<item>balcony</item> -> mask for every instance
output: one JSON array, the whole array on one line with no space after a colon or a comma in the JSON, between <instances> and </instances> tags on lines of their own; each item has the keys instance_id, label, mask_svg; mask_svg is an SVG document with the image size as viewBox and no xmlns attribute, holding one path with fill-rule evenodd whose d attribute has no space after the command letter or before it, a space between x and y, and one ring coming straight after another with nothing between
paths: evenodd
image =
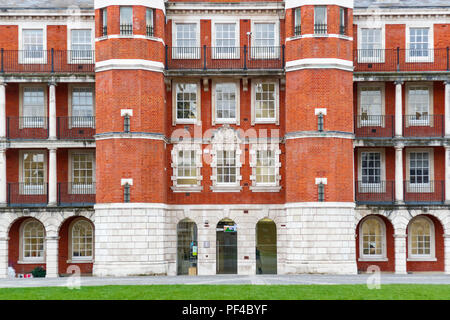
<instances>
[{"instance_id":1,"label":"balcony","mask_svg":"<svg viewBox=\"0 0 450 320\"><path fill-rule=\"evenodd\" d=\"M356 137L361 138L392 138L395 132L394 129L395 123L393 115L355 115L355 133Z\"/></svg>"},{"instance_id":2,"label":"balcony","mask_svg":"<svg viewBox=\"0 0 450 320\"><path fill-rule=\"evenodd\" d=\"M358 49L354 51L354 60L355 72L401 72L428 71L433 72L446 71L450 71L450 50L448 46L447 48L423 49Z\"/></svg>"},{"instance_id":3,"label":"balcony","mask_svg":"<svg viewBox=\"0 0 450 320\"><path fill-rule=\"evenodd\" d=\"M404 199L405 203L410 204L443 204L445 199L445 181L427 181L427 183L412 183L412 181L404 181Z\"/></svg>"},{"instance_id":4,"label":"balcony","mask_svg":"<svg viewBox=\"0 0 450 320\"><path fill-rule=\"evenodd\" d=\"M13 207L16 206L46 206L48 202L48 183L33 183L35 184L28 183L19 182L15 183L7 183L7 197L8 205Z\"/></svg>"},{"instance_id":5,"label":"balcony","mask_svg":"<svg viewBox=\"0 0 450 320\"><path fill-rule=\"evenodd\" d=\"M419 114L415 115L407 115L403 116L403 137L445 137L444 124L445 119L443 115L428 115Z\"/></svg>"},{"instance_id":6,"label":"balcony","mask_svg":"<svg viewBox=\"0 0 450 320\"><path fill-rule=\"evenodd\" d=\"M96 201L96 188L95 183L83 184L76 183L70 182L66 182L62 183L58 183L58 206L93 206Z\"/></svg>"},{"instance_id":7,"label":"balcony","mask_svg":"<svg viewBox=\"0 0 450 320\"><path fill-rule=\"evenodd\" d=\"M0 73L4 74L7 73L93 73L95 70L95 52L92 50L39 50L34 51L14 50L4 50L3 47L0 51Z\"/></svg>"},{"instance_id":8,"label":"balcony","mask_svg":"<svg viewBox=\"0 0 450 320\"><path fill-rule=\"evenodd\" d=\"M63 140L80 140L93 139L96 131L95 126L95 117L91 116L79 116L75 117L57 117L57 129L58 139Z\"/></svg>"},{"instance_id":9,"label":"balcony","mask_svg":"<svg viewBox=\"0 0 450 320\"><path fill-rule=\"evenodd\" d=\"M179 69L188 70L236 70L265 69L280 70L284 68L285 64L285 46L277 47L209 47L205 46L201 47L172 47L166 46L165 58L166 60L166 70L175 70Z\"/></svg>"},{"instance_id":10,"label":"balcony","mask_svg":"<svg viewBox=\"0 0 450 320\"><path fill-rule=\"evenodd\" d=\"M380 181L376 183L369 183L361 181L356 182L355 194L356 202L359 204L390 204L394 203L395 199L395 181Z\"/></svg>"},{"instance_id":11,"label":"balcony","mask_svg":"<svg viewBox=\"0 0 450 320\"><path fill-rule=\"evenodd\" d=\"M48 139L48 117L7 117L7 139L27 139L31 140L40 139Z\"/></svg>"}]
</instances>

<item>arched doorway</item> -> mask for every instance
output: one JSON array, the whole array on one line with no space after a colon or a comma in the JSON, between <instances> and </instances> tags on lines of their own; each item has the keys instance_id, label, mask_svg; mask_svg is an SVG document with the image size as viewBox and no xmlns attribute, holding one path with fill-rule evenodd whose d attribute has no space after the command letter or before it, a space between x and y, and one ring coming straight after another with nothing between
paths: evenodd
<instances>
[{"instance_id":1,"label":"arched doorway","mask_svg":"<svg viewBox=\"0 0 450 320\"><path fill-rule=\"evenodd\" d=\"M188 219L184 219L179 222L177 226L177 274L180 275L197 274L197 261L198 253L197 232L197 228L196 223Z\"/></svg>"},{"instance_id":2,"label":"arched doorway","mask_svg":"<svg viewBox=\"0 0 450 320\"><path fill-rule=\"evenodd\" d=\"M230 219L223 219L217 224L216 233L216 238L217 242L216 247L216 274L237 274L237 227L234 221Z\"/></svg>"},{"instance_id":3,"label":"arched doorway","mask_svg":"<svg viewBox=\"0 0 450 320\"><path fill-rule=\"evenodd\" d=\"M276 224L272 220L268 219L262 219L257 223L256 228L256 274L277 274L277 239Z\"/></svg>"}]
</instances>

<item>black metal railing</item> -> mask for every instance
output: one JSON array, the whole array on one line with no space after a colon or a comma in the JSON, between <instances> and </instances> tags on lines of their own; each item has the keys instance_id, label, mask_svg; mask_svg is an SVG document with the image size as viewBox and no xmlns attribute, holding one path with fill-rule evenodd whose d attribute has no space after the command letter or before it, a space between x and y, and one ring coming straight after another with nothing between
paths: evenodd
<instances>
[{"instance_id":1,"label":"black metal railing","mask_svg":"<svg viewBox=\"0 0 450 320\"><path fill-rule=\"evenodd\" d=\"M153 26L146 26L146 36L149 37L153 37L154 35L154 30Z\"/></svg>"},{"instance_id":2,"label":"black metal railing","mask_svg":"<svg viewBox=\"0 0 450 320\"><path fill-rule=\"evenodd\" d=\"M120 24L120 34L123 35L132 35L133 33L133 25L131 24Z\"/></svg>"},{"instance_id":3,"label":"black metal railing","mask_svg":"<svg viewBox=\"0 0 450 320\"><path fill-rule=\"evenodd\" d=\"M445 127L444 123L445 119L443 115L426 115L417 113L419 114L413 115L403 115L403 137L445 137Z\"/></svg>"},{"instance_id":4,"label":"black metal railing","mask_svg":"<svg viewBox=\"0 0 450 320\"><path fill-rule=\"evenodd\" d=\"M403 192L404 190L404 201L407 203L444 203L445 197L445 181L434 181L430 180L426 181L422 180L421 183L417 183L417 181L404 181Z\"/></svg>"},{"instance_id":5,"label":"black metal railing","mask_svg":"<svg viewBox=\"0 0 450 320\"><path fill-rule=\"evenodd\" d=\"M340 33L340 35L346 35L346 26L344 25L340 25L339 31Z\"/></svg>"},{"instance_id":6,"label":"black metal railing","mask_svg":"<svg viewBox=\"0 0 450 320\"><path fill-rule=\"evenodd\" d=\"M301 27L300 25L296 25L294 29L294 35L297 36L301 35Z\"/></svg>"},{"instance_id":7,"label":"black metal railing","mask_svg":"<svg viewBox=\"0 0 450 320\"><path fill-rule=\"evenodd\" d=\"M389 138L393 138L395 131L394 127L395 125L395 117L392 115L355 115L355 133L356 137L378 137L382 138L384 137Z\"/></svg>"},{"instance_id":8,"label":"black metal railing","mask_svg":"<svg viewBox=\"0 0 450 320\"><path fill-rule=\"evenodd\" d=\"M49 134L48 129L48 117L7 117L7 131L7 139L47 139Z\"/></svg>"},{"instance_id":9,"label":"black metal railing","mask_svg":"<svg viewBox=\"0 0 450 320\"><path fill-rule=\"evenodd\" d=\"M96 131L95 126L95 116L74 116L70 117L57 117L57 135L58 139L93 139Z\"/></svg>"},{"instance_id":10,"label":"black metal railing","mask_svg":"<svg viewBox=\"0 0 450 320\"><path fill-rule=\"evenodd\" d=\"M355 72L372 72L389 71L393 72L406 71L450 71L450 47L444 48L422 49L402 49L398 48L394 49L358 49L354 51L354 58Z\"/></svg>"},{"instance_id":11,"label":"black metal railing","mask_svg":"<svg viewBox=\"0 0 450 320\"><path fill-rule=\"evenodd\" d=\"M103 26L102 29L102 34L103 36L107 36L108 35L107 26Z\"/></svg>"},{"instance_id":12,"label":"black metal railing","mask_svg":"<svg viewBox=\"0 0 450 320\"><path fill-rule=\"evenodd\" d=\"M48 201L48 183L29 183L18 182L14 183L7 183L7 197L8 205L13 206L32 206L47 205Z\"/></svg>"},{"instance_id":13,"label":"black metal railing","mask_svg":"<svg viewBox=\"0 0 450 320\"><path fill-rule=\"evenodd\" d=\"M369 183L365 181L356 181L355 190L355 194L356 202L362 204L390 203L394 203L395 199L395 181L379 181L375 183Z\"/></svg>"},{"instance_id":14,"label":"black metal railing","mask_svg":"<svg viewBox=\"0 0 450 320\"><path fill-rule=\"evenodd\" d=\"M166 70L178 69L205 70L238 69L246 70L249 69L283 69L285 62L285 45L278 47L209 47L205 46L201 47L172 47L166 46Z\"/></svg>"},{"instance_id":15,"label":"black metal railing","mask_svg":"<svg viewBox=\"0 0 450 320\"><path fill-rule=\"evenodd\" d=\"M3 47L0 51L0 73L72 73L95 72L95 52L92 50L44 50L36 51L14 50L4 50Z\"/></svg>"},{"instance_id":16,"label":"black metal railing","mask_svg":"<svg viewBox=\"0 0 450 320\"><path fill-rule=\"evenodd\" d=\"M327 32L327 24L314 24L314 34L326 34Z\"/></svg>"},{"instance_id":17,"label":"black metal railing","mask_svg":"<svg viewBox=\"0 0 450 320\"><path fill-rule=\"evenodd\" d=\"M58 205L61 206L91 206L95 204L96 200L96 186L94 182L86 183L60 182L57 187Z\"/></svg>"}]
</instances>

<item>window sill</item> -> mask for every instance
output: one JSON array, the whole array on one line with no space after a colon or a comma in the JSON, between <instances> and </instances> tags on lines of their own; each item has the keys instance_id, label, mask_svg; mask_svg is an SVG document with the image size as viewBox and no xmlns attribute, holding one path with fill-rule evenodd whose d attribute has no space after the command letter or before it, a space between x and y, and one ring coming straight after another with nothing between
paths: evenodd
<instances>
[{"instance_id":1,"label":"window sill","mask_svg":"<svg viewBox=\"0 0 450 320\"><path fill-rule=\"evenodd\" d=\"M92 259L88 259L90 260L67 260L66 263L71 264L81 264L90 263L94 263L94 260Z\"/></svg>"},{"instance_id":2,"label":"window sill","mask_svg":"<svg viewBox=\"0 0 450 320\"><path fill-rule=\"evenodd\" d=\"M358 261L365 262L384 262L389 261L388 258L374 258L376 257L372 258L367 257L365 258L359 258Z\"/></svg>"},{"instance_id":3,"label":"window sill","mask_svg":"<svg viewBox=\"0 0 450 320\"><path fill-rule=\"evenodd\" d=\"M17 263L18 264L44 264L47 262L44 260L28 261L19 260Z\"/></svg>"},{"instance_id":4,"label":"window sill","mask_svg":"<svg viewBox=\"0 0 450 320\"><path fill-rule=\"evenodd\" d=\"M201 192L203 191L203 187L201 186L185 186L187 187L179 186L172 186L171 188L174 193L186 193L197 192Z\"/></svg>"},{"instance_id":5,"label":"window sill","mask_svg":"<svg viewBox=\"0 0 450 320\"><path fill-rule=\"evenodd\" d=\"M254 123L255 125L260 124L278 124L276 119L268 119L266 120L255 120Z\"/></svg>"},{"instance_id":6,"label":"window sill","mask_svg":"<svg viewBox=\"0 0 450 320\"><path fill-rule=\"evenodd\" d=\"M281 190L281 186L250 186L250 190L253 192L278 192Z\"/></svg>"},{"instance_id":7,"label":"window sill","mask_svg":"<svg viewBox=\"0 0 450 320\"><path fill-rule=\"evenodd\" d=\"M210 187L213 192L241 192L242 190L242 186L238 185L224 186L226 185L216 185Z\"/></svg>"},{"instance_id":8,"label":"window sill","mask_svg":"<svg viewBox=\"0 0 450 320\"><path fill-rule=\"evenodd\" d=\"M437 258L428 258L424 257L426 258L407 258L407 261L414 262L436 262L437 260Z\"/></svg>"}]
</instances>

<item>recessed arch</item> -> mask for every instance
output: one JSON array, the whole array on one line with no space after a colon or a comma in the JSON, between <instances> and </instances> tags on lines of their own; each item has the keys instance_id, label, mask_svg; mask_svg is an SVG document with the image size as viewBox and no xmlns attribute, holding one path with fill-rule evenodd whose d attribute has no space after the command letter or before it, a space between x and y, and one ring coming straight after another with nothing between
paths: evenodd
<instances>
[{"instance_id":1,"label":"recessed arch","mask_svg":"<svg viewBox=\"0 0 450 320\"><path fill-rule=\"evenodd\" d=\"M186 218L179 221L177 225L177 275L197 274L198 246L198 235L197 224L189 218Z\"/></svg>"},{"instance_id":2,"label":"recessed arch","mask_svg":"<svg viewBox=\"0 0 450 320\"><path fill-rule=\"evenodd\" d=\"M262 218L256 225L256 274L277 274L277 230L276 225L274 221L268 218Z\"/></svg>"},{"instance_id":3,"label":"recessed arch","mask_svg":"<svg viewBox=\"0 0 450 320\"><path fill-rule=\"evenodd\" d=\"M232 219L224 218L218 222L216 229L216 274L237 274L237 232L238 232L236 223Z\"/></svg>"}]
</instances>

